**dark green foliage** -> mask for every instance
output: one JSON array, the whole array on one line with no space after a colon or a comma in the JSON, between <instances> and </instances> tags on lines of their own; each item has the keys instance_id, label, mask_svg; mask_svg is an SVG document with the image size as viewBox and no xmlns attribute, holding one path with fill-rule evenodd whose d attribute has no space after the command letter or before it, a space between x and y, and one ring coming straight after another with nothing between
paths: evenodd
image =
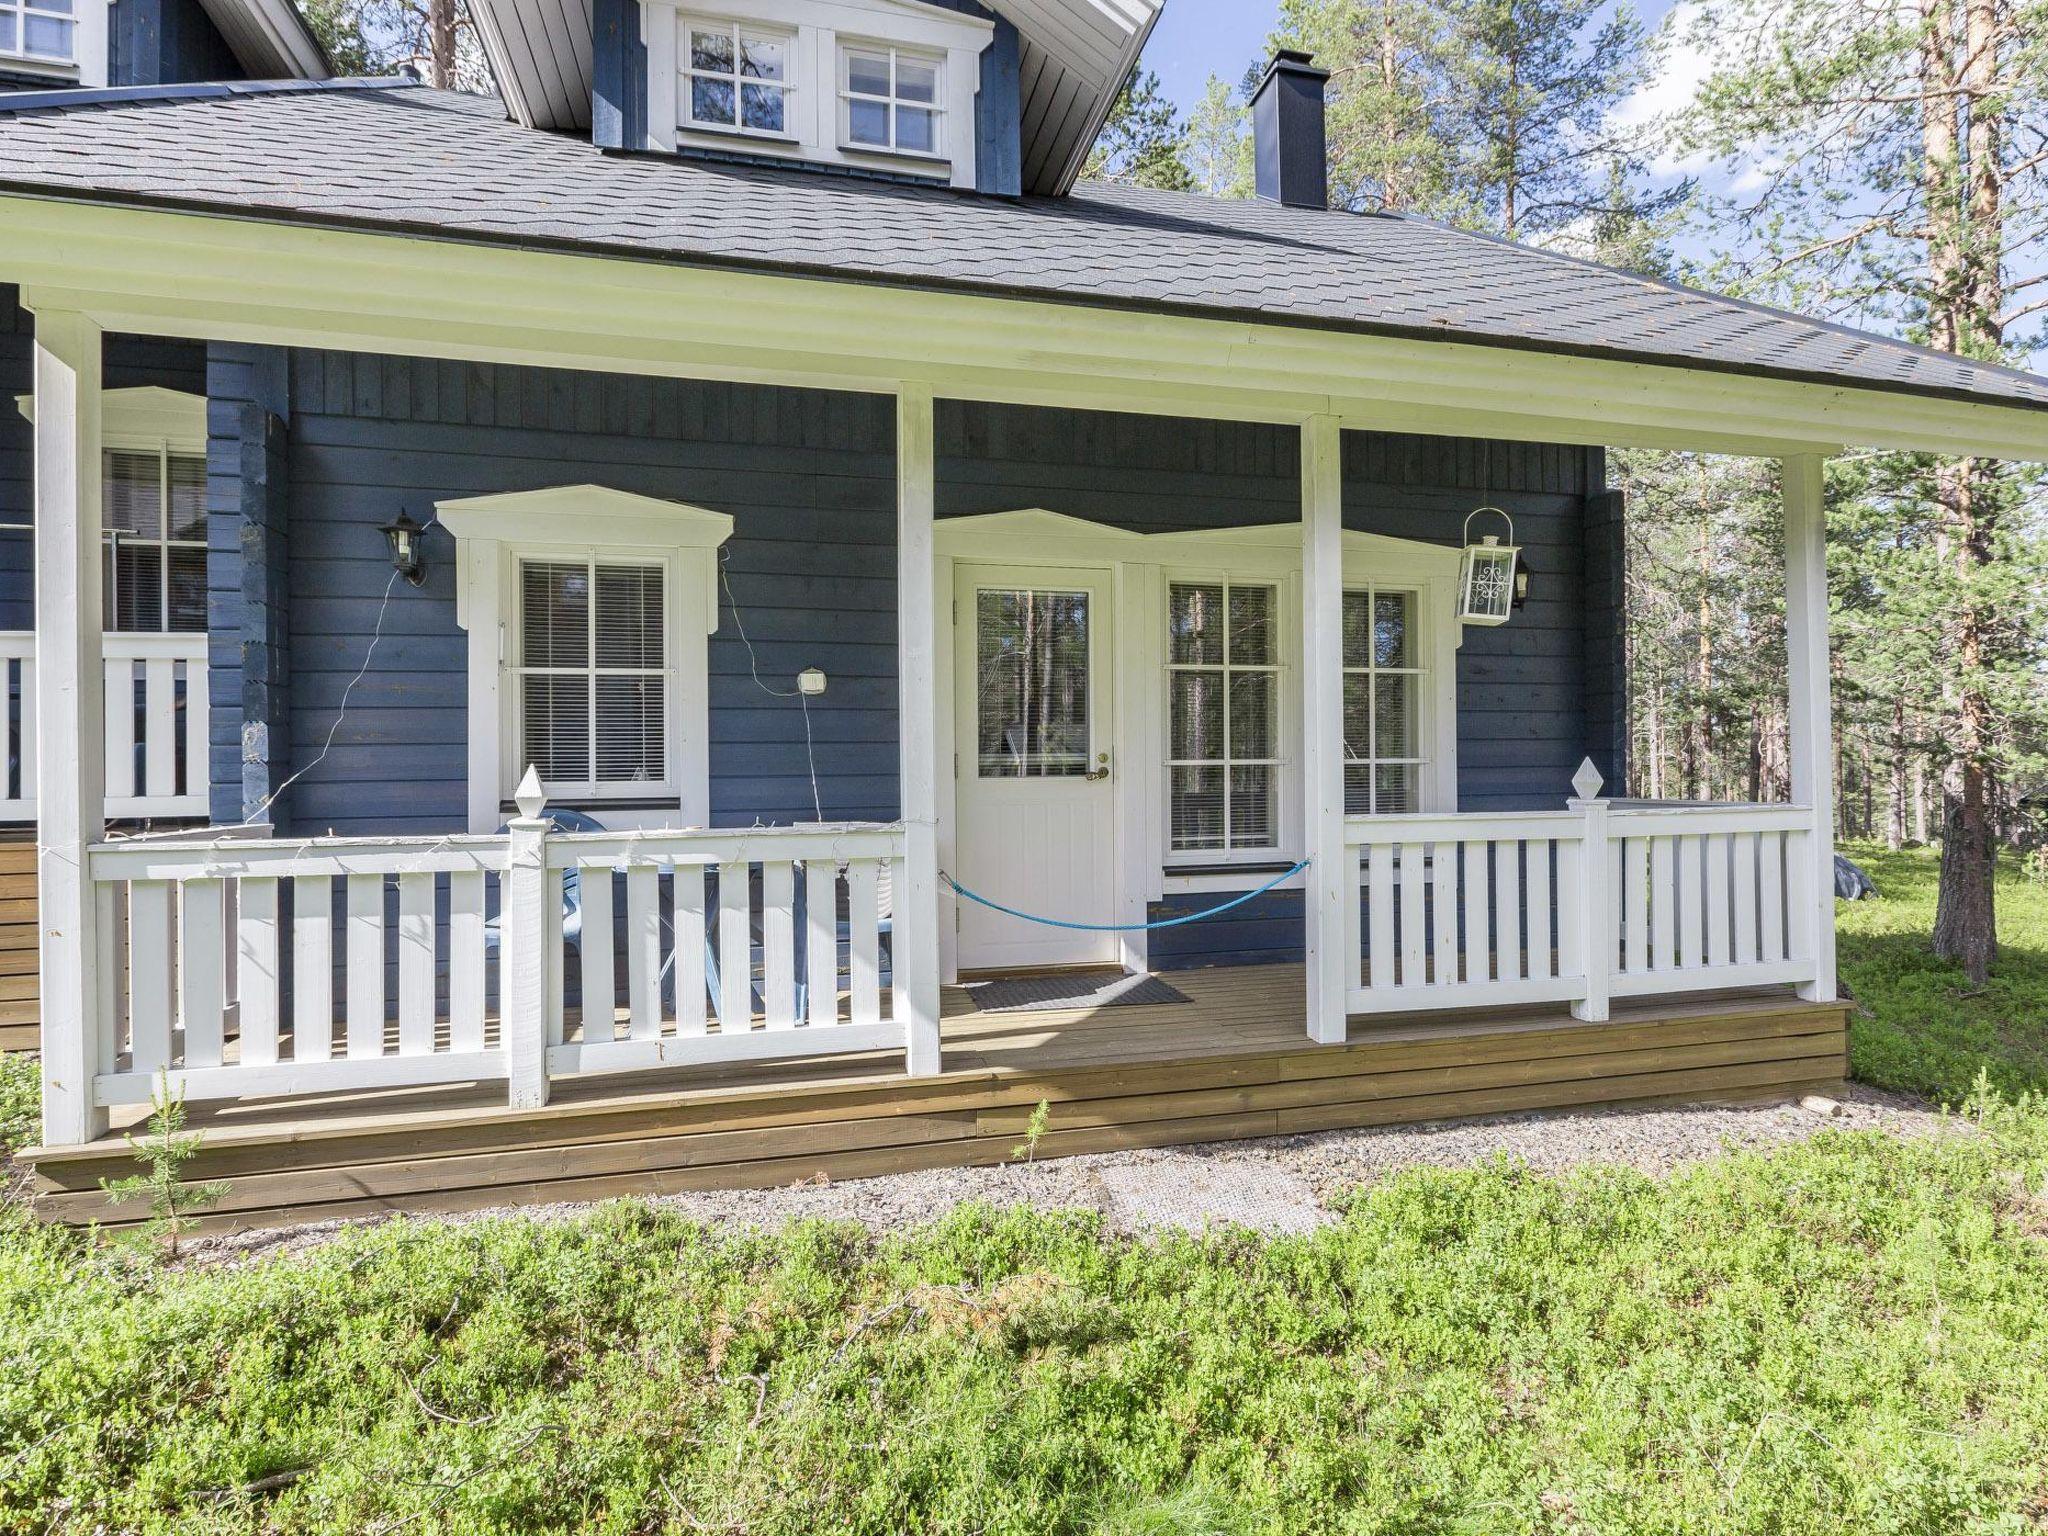
<instances>
[{"instance_id":1,"label":"dark green foliage","mask_svg":"<svg viewBox=\"0 0 2048 1536\"><path fill-rule=\"evenodd\" d=\"M1152 72L1134 68L1115 99L1082 173L1089 179L1117 181L1169 191L1190 191L1196 184L1187 164L1188 130L1171 102L1163 95L1158 77Z\"/></svg>"}]
</instances>

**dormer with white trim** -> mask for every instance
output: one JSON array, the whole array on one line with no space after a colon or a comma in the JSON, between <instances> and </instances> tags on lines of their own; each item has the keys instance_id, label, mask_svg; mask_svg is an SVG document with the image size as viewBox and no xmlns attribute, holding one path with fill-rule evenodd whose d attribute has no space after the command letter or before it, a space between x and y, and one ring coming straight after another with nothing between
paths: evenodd
<instances>
[{"instance_id":1,"label":"dormer with white trim","mask_svg":"<svg viewBox=\"0 0 2048 1536\"><path fill-rule=\"evenodd\" d=\"M472 0L480 34L511 118L529 127L590 130L594 142L610 150L724 157L886 177L1000 194L1064 194L1077 178L1093 139L1156 19L1162 0L587 0L588 32L583 32L574 0Z\"/></svg>"},{"instance_id":2,"label":"dormer with white trim","mask_svg":"<svg viewBox=\"0 0 2048 1536\"><path fill-rule=\"evenodd\" d=\"M968 188L977 185L976 99L981 85L981 56L994 45L995 23L990 19L905 0L644 0L640 6L647 60L647 148L742 152L922 178Z\"/></svg>"}]
</instances>

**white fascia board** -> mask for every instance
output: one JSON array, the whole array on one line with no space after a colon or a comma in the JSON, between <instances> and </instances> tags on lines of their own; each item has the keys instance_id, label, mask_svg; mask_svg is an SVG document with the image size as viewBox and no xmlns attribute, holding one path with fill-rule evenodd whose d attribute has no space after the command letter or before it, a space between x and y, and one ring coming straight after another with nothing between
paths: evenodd
<instances>
[{"instance_id":1,"label":"white fascia board","mask_svg":"<svg viewBox=\"0 0 2048 1536\"><path fill-rule=\"evenodd\" d=\"M2048 462L2048 411L1989 402L1511 347L770 273L447 238L435 239L38 197L0 196L0 278L21 283L27 307L79 311L123 332L885 393L913 384L959 399L1284 423L1335 413L1347 428L1592 445L1654 447L1773 456L1836 452L1843 445Z\"/></svg>"}]
</instances>

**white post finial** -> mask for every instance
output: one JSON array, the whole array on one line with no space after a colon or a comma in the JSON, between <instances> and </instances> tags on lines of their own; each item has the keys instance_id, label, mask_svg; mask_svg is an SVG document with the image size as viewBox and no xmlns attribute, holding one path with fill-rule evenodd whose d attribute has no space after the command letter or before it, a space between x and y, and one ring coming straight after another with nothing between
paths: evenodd
<instances>
[{"instance_id":1,"label":"white post finial","mask_svg":"<svg viewBox=\"0 0 2048 1536\"><path fill-rule=\"evenodd\" d=\"M1571 784L1577 798L1581 800L1591 800L1597 797L1604 784L1604 778L1590 757L1585 757L1572 779Z\"/></svg>"},{"instance_id":2,"label":"white post finial","mask_svg":"<svg viewBox=\"0 0 2048 1536\"><path fill-rule=\"evenodd\" d=\"M544 788L533 765L529 765L515 792L514 801L522 819L530 821L537 819L547 803Z\"/></svg>"}]
</instances>

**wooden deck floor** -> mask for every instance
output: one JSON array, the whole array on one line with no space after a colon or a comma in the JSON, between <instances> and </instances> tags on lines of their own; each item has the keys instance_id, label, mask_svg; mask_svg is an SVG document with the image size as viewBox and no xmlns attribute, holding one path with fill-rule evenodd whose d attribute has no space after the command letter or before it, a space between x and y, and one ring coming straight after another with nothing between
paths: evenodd
<instances>
[{"instance_id":1,"label":"wooden deck floor","mask_svg":"<svg viewBox=\"0 0 2048 1536\"><path fill-rule=\"evenodd\" d=\"M770 1066L666 1071L559 1082L543 1111L509 1111L499 1084L193 1107L192 1125L206 1136L191 1177L232 1181L211 1225L242 1227L402 1210L438 1210L842 1178L1007 1159L1036 1103L1051 1105L1040 1157L1598 1103L1778 1096L1838 1086L1844 1071L1845 1007L1755 995L1619 1008L1611 1021L1585 1025L1556 1008L1352 1020L1347 1045L1315 1046L1304 1037L1301 970L1274 966L1175 973L1168 978L1189 1001L1062 1012L977 1012L961 991L947 993L943 1076L908 1080L895 1053ZM113 1138L86 1148L55 1149L34 1158L39 1211L53 1220L119 1220L134 1213L107 1206L97 1180L131 1170L125 1148Z\"/></svg>"}]
</instances>

